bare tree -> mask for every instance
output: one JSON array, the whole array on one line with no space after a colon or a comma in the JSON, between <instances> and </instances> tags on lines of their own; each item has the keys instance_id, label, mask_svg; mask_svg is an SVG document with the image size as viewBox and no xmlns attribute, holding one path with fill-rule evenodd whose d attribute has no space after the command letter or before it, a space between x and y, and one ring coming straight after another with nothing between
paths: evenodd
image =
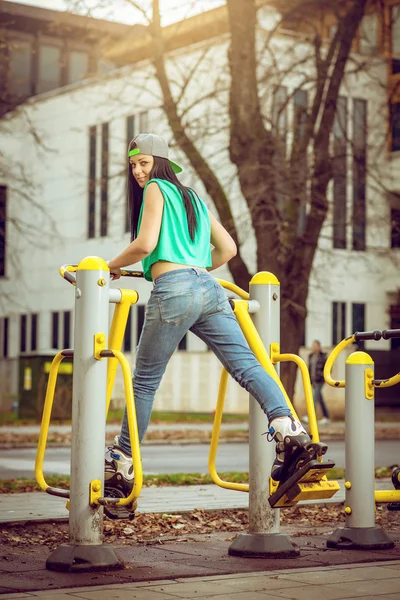
<instances>
[{"instance_id":1,"label":"bare tree","mask_svg":"<svg viewBox=\"0 0 400 600\"><path fill-rule=\"evenodd\" d=\"M344 80L352 47L366 9L367 0L293 0L284 3L284 13L280 2L269 2L281 15L272 28L264 32L257 12L264 9L266 3L255 0L226 0L230 37L228 56L230 76L228 83L229 103L223 109L228 116L229 142L229 157L235 168L256 241L256 263L258 271L271 271L280 279L282 287L282 346L286 352L297 353L303 340L310 275L322 228L327 216L329 207L327 191L333 172L331 140L340 88ZM239 247L238 255L228 264L235 282L244 289L252 276L241 252L240 237L228 195L221 182L196 145L187 123L181 101L190 79L196 77L194 65L180 91L168 75L166 63L168 49L162 27L159 0L152 0L152 17L148 19L148 32L151 36L152 61L162 94L162 106L177 144L182 150L213 201L220 219ZM263 95L267 79L276 86L289 74L297 75L296 90L307 90L311 103L305 102L295 113L290 148L286 148L276 122L266 113ZM288 66L282 67L274 49L274 40L284 30L290 30L293 39ZM296 371L294 365L282 373L288 394L293 392ZM327 17L334 26L331 40L325 34ZM126 0L146 17L146 11L134 0ZM301 54L293 50L295 44L301 44L309 49Z\"/></svg>"}]
</instances>

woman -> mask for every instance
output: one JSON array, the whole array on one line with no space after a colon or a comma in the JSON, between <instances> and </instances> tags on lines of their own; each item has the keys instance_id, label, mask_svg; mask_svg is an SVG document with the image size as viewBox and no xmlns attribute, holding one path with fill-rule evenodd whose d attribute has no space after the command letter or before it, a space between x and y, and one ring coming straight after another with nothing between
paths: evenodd
<instances>
[{"instance_id":1,"label":"woman","mask_svg":"<svg viewBox=\"0 0 400 600\"><path fill-rule=\"evenodd\" d=\"M276 442L276 459L271 473L275 480L283 480L289 476L303 449L308 450L309 459L315 458L315 446L301 424L292 417L280 387L259 363L249 348L222 288L209 272L228 262L236 253L236 246L230 235L208 210L204 203L193 190L182 185L175 174L183 170L168 158L168 144L160 137L153 134L140 134L130 142L128 152L129 165L128 192L131 214L132 242L124 251L108 262L112 279L119 279L123 267L142 261L145 278L154 284L146 310L145 320L137 351L133 383L140 442L145 435L150 419L154 397L171 356L189 329L212 349L231 376L255 398L269 418L269 437ZM105 475L107 489L126 495L131 490L133 479L130 441L125 413L120 435L107 453ZM318 448L319 455L325 452L327 447L321 444Z\"/></svg>"}]
</instances>

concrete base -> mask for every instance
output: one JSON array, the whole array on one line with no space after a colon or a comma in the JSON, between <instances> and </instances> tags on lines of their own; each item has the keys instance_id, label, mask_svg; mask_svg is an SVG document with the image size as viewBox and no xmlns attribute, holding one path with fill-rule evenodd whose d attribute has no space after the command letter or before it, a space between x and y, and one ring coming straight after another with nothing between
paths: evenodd
<instances>
[{"instance_id":1,"label":"concrete base","mask_svg":"<svg viewBox=\"0 0 400 600\"><path fill-rule=\"evenodd\" d=\"M328 548L366 550L385 549L389 549L394 547L394 542L381 527L375 526L377 527L365 528L356 528L352 527L338 528L328 539L326 544Z\"/></svg>"},{"instance_id":2,"label":"concrete base","mask_svg":"<svg viewBox=\"0 0 400 600\"><path fill-rule=\"evenodd\" d=\"M114 547L107 545L80 545L62 544L46 559L46 568L53 571L68 572L77 572L104 571L123 568L124 564L115 552Z\"/></svg>"},{"instance_id":3,"label":"concrete base","mask_svg":"<svg viewBox=\"0 0 400 600\"><path fill-rule=\"evenodd\" d=\"M240 534L229 547L228 554L232 556L258 558L291 558L300 556L300 552L297 546L293 543L288 535L279 533L260 534L250 533Z\"/></svg>"}]
</instances>

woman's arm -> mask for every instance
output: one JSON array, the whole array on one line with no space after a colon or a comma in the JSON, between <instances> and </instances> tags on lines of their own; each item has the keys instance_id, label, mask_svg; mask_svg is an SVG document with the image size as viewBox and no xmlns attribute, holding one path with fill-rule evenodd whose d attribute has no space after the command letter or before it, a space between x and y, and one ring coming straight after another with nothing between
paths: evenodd
<instances>
[{"instance_id":1,"label":"woman's arm","mask_svg":"<svg viewBox=\"0 0 400 600\"><path fill-rule=\"evenodd\" d=\"M222 226L209 211L211 228L211 244L215 247L212 251L212 266L207 269L211 271L225 264L237 254L237 248L233 239L223 226Z\"/></svg>"},{"instance_id":2,"label":"woman's arm","mask_svg":"<svg viewBox=\"0 0 400 600\"><path fill-rule=\"evenodd\" d=\"M164 200L163 196L157 183L153 182L147 186L145 194L142 219L139 233L136 239L123 251L117 256L108 262L110 270L122 268L136 263L142 260L154 250L158 242L162 219Z\"/></svg>"}]
</instances>

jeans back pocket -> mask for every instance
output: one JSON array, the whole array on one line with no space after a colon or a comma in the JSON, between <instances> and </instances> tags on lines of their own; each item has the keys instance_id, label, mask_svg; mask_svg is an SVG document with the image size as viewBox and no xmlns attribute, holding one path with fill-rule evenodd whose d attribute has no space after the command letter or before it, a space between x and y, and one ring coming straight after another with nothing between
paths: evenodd
<instances>
[{"instance_id":1,"label":"jeans back pocket","mask_svg":"<svg viewBox=\"0 0 400 600\"><path fill-rule=\"evenodd\" d=\"M179 325L189 317L193 303L193 290L186 285L173 284L173 289L169 289L164 291L160 289L155 293L159 307L161 320L166 323L174 325Z\"/></svg>"}]
</instances>

